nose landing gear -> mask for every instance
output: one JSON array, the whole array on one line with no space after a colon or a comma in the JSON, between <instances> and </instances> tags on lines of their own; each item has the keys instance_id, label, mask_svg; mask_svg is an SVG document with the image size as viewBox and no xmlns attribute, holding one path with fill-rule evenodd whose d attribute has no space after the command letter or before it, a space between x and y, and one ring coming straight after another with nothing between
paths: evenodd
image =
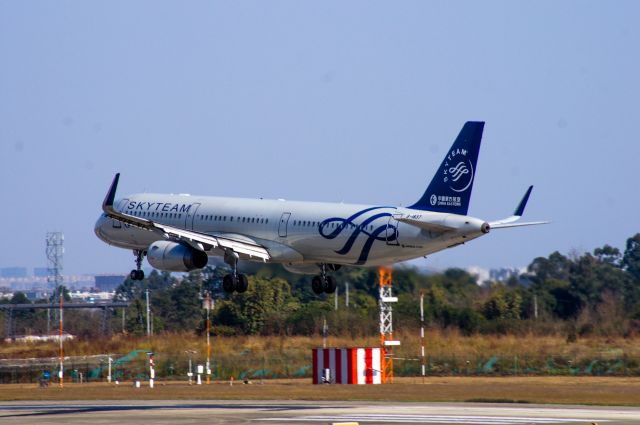
<instances>
[{"instance_id":1,"label":"nose landing gear","mask_svg":"<svg viewBox=\"0 0 640 425\"><path fill-rule=\"evenodd\" d=\"M141 268L142 262L146 253L145 251L141 250L134 250L133 253L136 258L135 261L136 265L136 269L135 269L130 272L130 276L131 280L143 280L145 276L144 272Z\"/></svg>"}]
</instances>

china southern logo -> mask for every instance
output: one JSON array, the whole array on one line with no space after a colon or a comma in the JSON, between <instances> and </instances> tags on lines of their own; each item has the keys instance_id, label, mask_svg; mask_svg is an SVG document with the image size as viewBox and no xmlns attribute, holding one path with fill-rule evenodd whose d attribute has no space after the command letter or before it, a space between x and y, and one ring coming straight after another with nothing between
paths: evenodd
<instances>
[{"instance_id":1,"label":"china southern logo","mask_svg":"<svg viewBox=\"0 0 640 425\"><path fill-rule=\"evenodd\" d=\"M457 149L452 151L446 158L443 169L443 181L449 184L450 189L456 192L465 192L471 185L473 181L474 175L473 165L467 157L468 150L464 149Z\"/></svg>"},{"instance_id":2,"label":"china southern logo","mask_svg":"<svg viewBox=\"0 0 640 425\"><path fill-rule=\"evenodd\" d=\"M434 194L432 194L430 198L430 202L432 206L435 206L437 202L437 196Z\"/></svg>"}]
</instances>

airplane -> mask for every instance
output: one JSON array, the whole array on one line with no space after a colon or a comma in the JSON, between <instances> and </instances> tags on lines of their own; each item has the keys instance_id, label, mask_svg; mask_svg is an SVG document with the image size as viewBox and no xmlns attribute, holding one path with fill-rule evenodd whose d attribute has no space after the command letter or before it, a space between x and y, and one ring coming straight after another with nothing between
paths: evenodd
<instances>
[{"instance_id":1,"label":"airplane","mask_svg":"<svg viewBox=\"0 0 640 425\"><path fill-rule=\"evenodd\" d=\"M120 174L116 174L102 204L103 212L95 224L95 235L108 244L134 251L136 268L129 273L132 280L141 280L145 277L141 267L145 256L152 267L165 271L185 272L206 267L210 256L220 256L232 269L223 279L223 289L227 292L245 292L249 286L246 275L238 272L238 260L279 263L293 273L316 274L312 279L312 290L317 294L335 292L337 281L329 273L345 266L384 266L421 257L460 245L487 234L490 230L549 223L545 221L519 222L533 188L529 187L512 215L502 220L488 221L467 215L472 188L477 171L477 161L485 122L471 121L465 123L423 195L409 207L278 200L142 193L115 200Z\"/></svg>"}]
</instances>

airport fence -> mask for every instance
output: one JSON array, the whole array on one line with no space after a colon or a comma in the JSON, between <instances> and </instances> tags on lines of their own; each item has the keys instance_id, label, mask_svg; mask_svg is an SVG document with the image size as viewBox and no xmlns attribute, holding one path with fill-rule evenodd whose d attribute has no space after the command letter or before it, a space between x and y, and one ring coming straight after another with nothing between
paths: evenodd
<instances>
[{"instance_id":1,"label":"airport fence","mask_svg":"<svg viewBox=\"0 0 640 425\"><path fill-rule=\"evenodd\" d=\"M596 358L578 360L564 356L538 357L525 356L501 357L494 354L472 358L456 357L427 357L425 363L427 376L551 376L555 375L578 376L640 376L640 359L623 356L618 357L604 356ZM232 377L238 381L255 381L264 379L311 378L311 353L304 355L296 353L268 357L258 352L245 351L238 353L213 356L211 360L212 379L227 381ZM135 350L125 354L66 357L64 363L66 382L91 382L106 381L108 373L108 358L112 358L112 379L124 382L149 379L148 355L145 350ZM57 382L59 360L55 357L45 358L0 360L0 383L37 383L46 372ZM156 380L188 380L188 358L184 356L173 356L154 353ZM411 377L420 376L422 358L396 358L394 376ZM195 376L198 364L204 366L206 359L195 355L192 359L192 370Z\"/></svg>"}]
</instances>

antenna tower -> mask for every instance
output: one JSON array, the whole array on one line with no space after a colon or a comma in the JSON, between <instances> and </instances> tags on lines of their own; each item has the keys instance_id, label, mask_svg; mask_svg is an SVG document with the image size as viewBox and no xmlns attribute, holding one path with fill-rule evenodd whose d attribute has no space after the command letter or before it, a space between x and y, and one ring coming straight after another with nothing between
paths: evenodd
<instances>
[{"instance_id":1,"label":"antenna tower","mask_svg":"<svg viewBox=\"0 0 640 425\"><path fill-rule=\"evenodd\" d=\"M393 347L401 345L399 341L393 339L392 308L392 304L398 302L398 298L392 296L392 272L391 268L385 267L379 267L379 294L380 316L380 347L382 354L382 383L393 383Z\"/></svg>"},{"instance_id":2,"label":"antenna tower","mask_svg":"<svg viewBox=\"0 0 640 425\"><path fill-rule=\"evenodd\" d=\"M46 235L46 254L48 262L48 275L47 280L49 288L54 290L63 284L62 272L63 268L63 259L64 249L63 245L64 241L64 236L62 232L48 232Z\"/></svg>"}]
</instances>

